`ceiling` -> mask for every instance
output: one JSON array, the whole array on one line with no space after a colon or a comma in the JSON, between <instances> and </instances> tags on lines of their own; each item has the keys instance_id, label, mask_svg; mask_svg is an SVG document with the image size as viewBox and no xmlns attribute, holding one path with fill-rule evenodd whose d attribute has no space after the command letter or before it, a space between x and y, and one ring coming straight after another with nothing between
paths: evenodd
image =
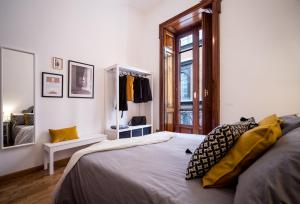
<instances>
[{"instance_id":1,"label":"ceiling","mask_svg":"<svg viewBox=\"0 0 300 204\"><path fill-rule=\"evenodd\" d=\"M129 4L134 7L142 11L142 12L146 12L152 9L162 1L163 0L128 0Z\"/></svg>"}]
</instances>

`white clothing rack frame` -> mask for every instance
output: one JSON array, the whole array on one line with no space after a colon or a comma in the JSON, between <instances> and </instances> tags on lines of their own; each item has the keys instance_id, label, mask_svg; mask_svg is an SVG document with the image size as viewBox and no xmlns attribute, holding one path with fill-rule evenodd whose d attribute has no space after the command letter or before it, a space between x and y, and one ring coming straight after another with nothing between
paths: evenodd
<instances>
[{"instance_id":1,"label":"white clothing rack frame","mask_svg":"<svg viewBox=\"0 0 300 204\"><path fill-rule=\"evenodd\" d=\"M129 131L131 131L131 133L130 137L132 137L132 129L133 130L141 128L150 127L151 127L151 133L153 133L153 100L146 103L150 103L150 123L147 123L147 125L137 126L129 126L131 127L124 129L119 129L120 121L119 98L119 77L122 72L124 72L132 74L146 77L150 80L150 84L152 93L152 99L153 97L153 76L151 72L147 71L134 67L123 65L115 64L111 66L106 68L104 77L105 91L104 98L105 96L105 131L108 136L109 139L119 139L120 137L120 132ZM109 73L114 73L115 83L114 91L115 99L114 103L116 107L116 111L115 120L116 129L111 129L110 125L112 125L113 124L108 124L109 120L108 119L108 115L115 110L110 110L107 108L110 99L109 94L109 84L107 83L113 83L108 81L108 75ZM139 106L139 113L141 112L140 109L140 102L139 104L135 104ZM117 134L115 136L111 136L115 134Z\"/></svg>"}]
</instances>

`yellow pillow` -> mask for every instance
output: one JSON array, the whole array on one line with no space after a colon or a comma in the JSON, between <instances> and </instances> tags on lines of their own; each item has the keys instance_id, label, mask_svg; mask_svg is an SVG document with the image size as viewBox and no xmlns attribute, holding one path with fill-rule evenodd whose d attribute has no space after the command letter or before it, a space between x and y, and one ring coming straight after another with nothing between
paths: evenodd
<instances>
[{"instance_id":1,"label":"yellow pillow","mask_svg":"<svg viewBox=\"0 0 300 204\"><path fill-rule=\"evenodd\" d=\"M24 113L24 123L26 126L30 126L34 125L34 113Z\"/></svg>"},{"instance_id":2,"label":"yellow pillow","mask_svg":"<svg viewBox=\"0 0 300 204\"><path fill-rule=\"evenodd\" d=\"M202 183L203 187L223 187L233 183L240 173L244 170L249 166L258 158L269 148L273 145L282 134L279 121L267 124L261 125L248 131L241 136L233 147L225 156L225 157L212 167L202 179Z\"/></svg>"},{"instance_id":3,"label":"yellow pillow","mask_svg":"<svg viewBox=\"0 0 300 204\"><path fill-rule=\"evenodd\" d=\"M276 116L278 115L275 114L273 114L263 119L259 122L259 125L264 125L277 122L281 120Z\"/></svg>"},{"instance_id":4,"label":"yellow pillow","mask_svg":"<svg viewBox=\"0 0 300 204\"><path fill-rule=\"evenodd\" d=\"M51 138L51 142L54 143L55 143L68 140L77 139L79 138L77 133L77 129L75 125L74 127L59 129L55 130L51 129L49 129L49 131Z\"/></svg>"}]
</instances>

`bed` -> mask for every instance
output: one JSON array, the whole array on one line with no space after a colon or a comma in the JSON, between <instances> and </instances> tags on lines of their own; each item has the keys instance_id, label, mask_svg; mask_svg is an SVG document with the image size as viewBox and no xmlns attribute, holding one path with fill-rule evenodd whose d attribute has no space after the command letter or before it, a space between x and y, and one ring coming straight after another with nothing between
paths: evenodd
<instances>
[{"instance_id":1,"label":"bed","mask_svg":"<svg viewBox=\"0 0 300 204\"><path fill-rule=\"evenodd\" d=\"M32 125L14 125L12 128L12 138L14 142L14 145L18 145L22 144L31 143L33 142L34 134L34 126Z\"/></svg>"},{"instance_id":2,"label":"bed","mask_svg":"<svg viewBox=\"0 0 300 204\"><path fill-rule=\"evenodd\" d=\"M64 177L58 185L54 197L55 204L68 203L78 203L82 204L87 203L91 204L95 203L108 204L147 204L151 203L170 204L215 204L220 203L224 204L235 203L292 203L299 200L300 178L299 174L300 164L300 124L283 137L264 155L240 176L237 186L233 186L225 188L210 188L206 189L201 186L200 179L189 180L185 180L185 174L187 165L192 155L185 152L187 148L193 151L203 140L204 136L173 133L172 138L166 141L154 144L144 145L110 151L95 152L82 156ZM291 159L288 168L280 168L280 172L276 171L278 165L282 165L286 167L286 157L292 156L296 158ZM279 178L282 173L285 179L274 179L273 171ZM283 187L286 185L291 186L292 189ZM260 198L259 194L267 193ZM259 180L255 181L256 175ZM248 186L249 182L253 186ZM239 192L238 197L235 192ZM270 175L272 178L266 178Z\"/></svg>"},{"instance_id":3,"label":"bed","mask_svg":"<svg viewBox=\"0 0 300 204\"><path fill-rule=\"evenodd\" d=\"M112 204L123 203L140 204L159 203L163 204L180 203L199 204L199 199L206 203L221 203L228 204L233 202L235 188L219 189L203 189L200 184L200 180L185 181L185 176L186 166L192 155L184 153L188 147L192 152L199 144L205 136L197 135L175 134L171 140L165 142L111 151L99 152L94 153L83 156L71 170L64 180L56 196L55 203L99 203L103 204L108 203Z\"/></svg>"},{"instance_id":4,"label":"bed","mask_svg":"<svg viewBox=\"0 0 300 204\"><path fill-rule=\"evenodd\" d=\"M10 143L12 145L19 145L23 144L32 143L34 142L34 113L33 111L34 107L32 106L27 109L23 110L22 113L12 113L11 116L10 128L11 126Z\"/></svg>"}]
</instances>

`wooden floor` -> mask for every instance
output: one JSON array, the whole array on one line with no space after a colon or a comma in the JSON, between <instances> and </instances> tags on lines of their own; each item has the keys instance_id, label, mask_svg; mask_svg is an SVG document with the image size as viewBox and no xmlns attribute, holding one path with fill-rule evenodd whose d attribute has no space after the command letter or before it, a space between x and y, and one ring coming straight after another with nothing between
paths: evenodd
<instances>
[{"instance_id":1,"label":"wooden floor","mask_svg":"<svg viewBox=\"0 0 300 204\"><path fill-rule=\"evenodd\" d=\"M60 167L56 167L54 175L49 176L48 171L41 170L25 175L15 178L13 178L0 182L0 204L16 204L14 203L23 204L48 204L52 203L52 193L56 183L62 174L65 167L61 165Z\"/></svg>"}]
</instances>

